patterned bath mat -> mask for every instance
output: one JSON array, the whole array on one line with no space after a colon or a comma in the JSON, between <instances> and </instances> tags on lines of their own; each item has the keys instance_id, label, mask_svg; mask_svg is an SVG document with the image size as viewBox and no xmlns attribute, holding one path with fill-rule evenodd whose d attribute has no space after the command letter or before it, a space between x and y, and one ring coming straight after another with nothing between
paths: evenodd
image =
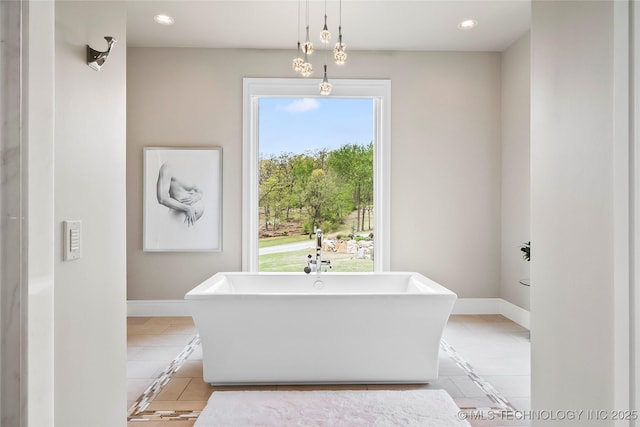
<instances>
[{"instance_id":1,"label":"patterned bath mat","mask_svg":"<svg viewBox=\"0 0 640 427\"><path fill-rule=\"evenodd\" d=\"M443 390L375 391L238 391L216 392L212 394L207 405L198 418L194 427L229 427L236 426L289 427L293 426L336 427L455 427L470 426L467 422L461 419L460 411L449 394Z\"/></svg>"}]
</instances>

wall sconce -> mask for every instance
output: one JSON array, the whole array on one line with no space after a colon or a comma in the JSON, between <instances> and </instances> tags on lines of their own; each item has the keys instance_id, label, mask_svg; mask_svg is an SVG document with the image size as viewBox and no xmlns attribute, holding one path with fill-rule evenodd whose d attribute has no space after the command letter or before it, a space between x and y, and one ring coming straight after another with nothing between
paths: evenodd
<instances>
[{"instance_id":1,"label":"wall sconce","mask_svg":"<svg viewBox=\"0 0 640 427\"><path fill-rule=\"evenodd\" d=\"M87 45L87 63L93 70L99 71L102 66L106 61L111 51L113 45L116 41L116 39L110 36L106 36L103 38L107 41L108 45L107 50L103 52L97 51Z\"/></svg>"}]
</instances>

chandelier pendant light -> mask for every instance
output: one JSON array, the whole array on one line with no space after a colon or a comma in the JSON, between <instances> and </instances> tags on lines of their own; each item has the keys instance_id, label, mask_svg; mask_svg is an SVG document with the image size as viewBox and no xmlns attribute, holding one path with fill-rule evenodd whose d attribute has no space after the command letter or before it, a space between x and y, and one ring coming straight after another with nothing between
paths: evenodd
<instances>
[{"instance_id":1,"label":"chandelier pendant light","mask_svg":"<svg viewBox=\"0 0 640 427\"><path fill-rule=\"evenodd\" d=\"M310 32L309 19L310 9L309 4L310 0L306 0L305 39L302 44L300 40L301 20L301 0L298 0L298 39L296 55L292 62L292 68L304 77L308 77L312 75L313 71L313 67L308 58L315 50L310 38ZM334 62L338 65L344 65L347 60L346 45L343 41L342 28L341 22L342 18L342 0L339 0L339 15L338 40L333 49ZM328 28L327 1L325 0L324 9L324 25L320 34L320 38L321 44L327 47L320 49L325 51L327 60L331 50L327 45L331 42L332 35ZM323 78L319 86L319 91L321 95L326 96L330 94L332 90L332 85L328 79L327 64L326 59L323 68Z\"/></svg>"},{"instance_id":2,"label":"chandelier pendant light","mask_svg":"<svg viewBox=\"0 0 640 427\"><path fill-rule=\"evenodd\" d=\"M322 30L320 34L320 37L322 44L327 44L330 42L331 38L331 34L329 30L328 31L327 20L327 13L326 0L325 0L324 9L325 9L324 14L324 25Z\"/></svg>"},{"instance_id":3,"label":"chandelier pendant light","mask_svg":"<svg viewBox=\"0 0 640 427\"><path fill-rule=\"evenodd\" d=\"M307 24L306 31L306 40L304 44L303 45L303 50L305 54L307 54L311 55L314 51L313 43L310 41L309 32L309 27Z\"/></svg>"},{"instance_id":4,"label":"chandelier pendant light","mask_svg":"<svg viewBox=\"0 0 640 427\"><path fill-rule=\"evenodd\" d=\"M326 96L330 94L332 89L332 84L328 81L327 74L327 66L325 63L324 68L324 75L323 80L320 85L320 94Z\"/></svg>"},{"instance_id":5,"label":"chandelier pendant light","mask_svg":"<svg viewBox=\"0 0 640 427\"><path fill-rule=\"evenodd\" d=\"M338 65L344 65L347 60L347 53L345 52L346 46L342 41L341 27L339 27L339 32L338 41L334 48L334 62Z\"/></svg>"},{"instance_id":6,"label":"chandelier pendant light","mask_svg":"<svg viewBox=\"0 0 640 427\"><path fill-rule=\"evenodd\" d=\"M328 31L327 20L327 16L325 13L324 18L324 26L322 31L320 35L321 41L323 44L327 44L330 42L331 38L331 34L329 30Z\"/></svg>"},{"instance_id":7,"label":"chandelier pendant light","mask_svg":"<svg viewBox=\"0 0 640 427\"><path fill-rule=\"evenodd\" d=\"M342 15L341 0L340 0L339 5L339 24L338 41L334 48L334 62L338 65L344 65L347 59L347 55L345 51L346 47L345 43L343 42L341 20Z\"/></svg>"},{"instance_id":8,"label":"chandelier pendant light","mask_svg":"<svg viewBox=\"0 0 640 427\"><path fill-rule=\"evenodd\" d=\"M292 67L296 72L302 72L304 67L305 62L303 58L301 56L300 58L301 49L301 45L299 41L298 43L298 56L293 60Z\"/></svg>"},{"instance_id":9,"label":"chandelier pendant light","mask_svg":"<svg viewBox=\"0 0 640 427\"><path fill-rule=\"evenodd\" d=\"M298 35L297 50L297 54L296 58L292 62L292 68L297 72L302 73L305 61L302 57L302 53L300 39L300 0L298 0L298 22L297 29Z\"/></svg>"},{"instance_id":10,"label":"chandelier pendant light","mask_svg":"<svg viewBox=\"0 0 640 427\"><path fill-rule=\"evenodd\" d=\"M303 45L303 52L306 54L310 55L312 54L314 50L312 42L310 41L309 26L309 0L306 0L306 40L304 44Z\"/></svg>"},{"instance_id":11,"label":"chandelier pendant light","mask_svg":"<svg viewBox=\"0 0 640 427\"><path fill-rule=\"evenodd\" d=\"M304 63L302 67L301 73L303 77L307 77L311 76L313 72L313 68L311 63L308 60L307 52L304 52Z\"/></svg>"}]
</instances>

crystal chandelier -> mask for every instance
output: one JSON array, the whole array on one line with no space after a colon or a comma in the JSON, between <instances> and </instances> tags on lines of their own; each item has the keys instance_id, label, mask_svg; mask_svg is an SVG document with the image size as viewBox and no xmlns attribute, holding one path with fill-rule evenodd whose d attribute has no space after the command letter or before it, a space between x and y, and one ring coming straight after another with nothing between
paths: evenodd
<instances>
[{"instance_id":1,"label":"crystal chandelier","mask_svg":"<svg viewBox=\"0 0 640 427\"><path fill-rule=\"evenodd\" d=\"M322 82L320 85L320 94L325 96L330 94L331 93L332 85L328 80L327 75L327 65L324 65L324 77Z\"/></svg>"},{"instance_id":2,"label":"crystal chandelier","mask_svg":"<svg viewBox=\"0 0 640 427\"><path fill-rule=\"evenodd\" d=\"M345 64L347 59L347 55L345 51L346 46L342 41L342 36L341 32L339 32L339 36L338 40L340 40L336 44L334 48L334 60L337 65L341 65Z\"/></svg>"},{"instance_id":3,"label":"crystal chandelier","mask_svg":"<svg viewBox=\"0 0 640 427\"><path fill-rule=\"evenodd\" d=\"M328 31L327 20L326 0L325 0L324 7L324 25L322 30L320 34L320 37L322 44L327 44L330 42L331 38L331 34L329 30Z\"/></svg>"},{"instance_id":4,"label":"crystal chandelier","mask_svg":"<svg viewBox=\"0 0 640 427\"><path fill-rule=\"evenodd\" d=\"M341 0L340 0L339 17L339 24L338 41L334 48L334 60L337 65L344 65L347 59L347 55L345 51L347 45L343 41L342 35L341 14L342 16L341 7Z\"/></svg>"},{"instance_id":5,"label":"crystal chandelier","mask_svg":"<svg viewBox=\"0 0 640 427\"><path fill-rule=\"evenodd\" d=\"M306 0L305 39L304 43L300 43L300 36L301 0L298 0L298 32L297 55L292 64L292 68L304 77L308 77L312 75L313 71L313 67L308 58L315 50L310 38L309 13L309 0ZM341 20L342 14L342 0L339 0L339 14L338 41L333 49L334 62L338 65L342 65L346 63L347 58L346 49L346 45L343 41ZM321 45L326 46L330 43L332 35L328 28L327 19L327 6L325 0L324 11L324 25L320 34ZM327 65L325 61L323 79L319 87L321 95L329 95L332 89L332 85L329 81L327 75ZM328 52L331 48L323 49Z\"/></svg>"},{"instance_id":6,"label":"crystal chandelier","mask_svg":"<svg viewBox=\"0 0 640 427\"><path fill-rule=\"evenodd\" d=\"M302 73L305 63L304 59L299 56L293 60L292 67L296 72ZM302 52L301 51L300 44L298 41L298 53Z\"/></svg>"},{"instance_id":7,"label":"crystal chandelier","mask_svg":"<svg viewBox=\"0 0 640 427\"><path fill-rule=\"evenodd\" d=\"M305 50L304 55L304 63L302 67L301 73L303 77L309 77L313 73L313 69L312 65L308 60L308 54Z\"/></svg>"},{"instance_id":8,"label":"crystal chandelier","mask_svg":"<svg viewBox=\"0 0 640 427\"><path fill-rule=\"evenodd\" d=\"M292 62L292 68L297 72L301 73L303 70L305 61L301 56L301 52L302 52L301 48L300 37L300 0L298 0L298 35L297 50L297 54L296 58Z\"/></svg>"}]
</instances>

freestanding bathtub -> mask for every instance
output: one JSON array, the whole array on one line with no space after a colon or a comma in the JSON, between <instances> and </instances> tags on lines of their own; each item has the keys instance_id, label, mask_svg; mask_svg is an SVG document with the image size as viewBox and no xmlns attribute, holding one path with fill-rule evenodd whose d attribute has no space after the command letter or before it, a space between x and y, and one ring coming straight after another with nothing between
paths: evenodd
<instances>
[{"instance_id":1,"label":"freestanding bathtub","mask_svg":"<svg viewBox=\"0 0 640 427\"><path fill-rule=\"evenodd\" d=\"M255 384L382 383L426 383L438 377L439 342L456 298L454 293L420 274L412 273L330 273L319 276L300 273L218 273L196 287L185 295L202 342L204 382L215 385Z\"/></svg>"}]
</instances>

